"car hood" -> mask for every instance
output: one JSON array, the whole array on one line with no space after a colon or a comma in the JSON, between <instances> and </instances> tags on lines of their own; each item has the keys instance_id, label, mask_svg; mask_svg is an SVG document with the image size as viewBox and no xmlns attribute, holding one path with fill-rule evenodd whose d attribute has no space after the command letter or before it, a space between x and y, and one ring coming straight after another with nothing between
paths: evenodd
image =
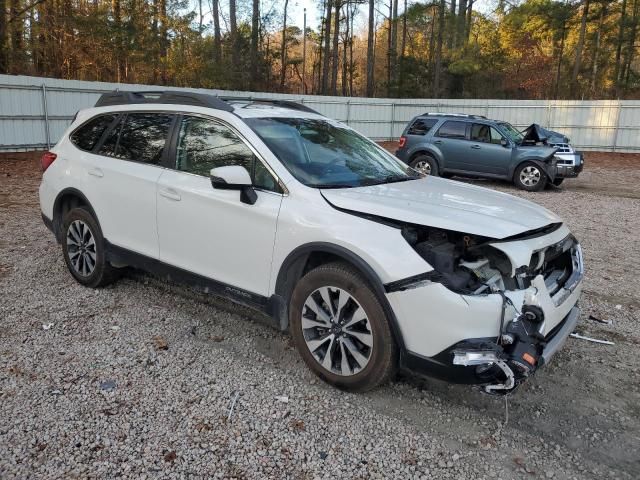
<instances>
[{"instance_id":1,"label":"car hood","mask_svg":"<svg viewBox=\"0 0 640 480\"><path fill-rule=\"evenodd\" d=\"M569 143L570 139L561 133L546 129L537 124L534 123L522 132L524 137L523 139L523 143L531 142L532 143L536 143L540 142L546 144Z\"/></svg>"},{"instance_id":2,"label":"car hood","mask_svg":"<svg viewBox=\"0 0 640 480\"><path fill-rule=\"evenodd\" d=\"M559 217L541 206L517 197L464 183L429 176L425 178L403 182L363 187L339 189L325 189L321 191L325 199L335 207L348 211L362 213L399 221L499 239L544 227L550 224L561 222Z\"/></svg>"}]
</instances>

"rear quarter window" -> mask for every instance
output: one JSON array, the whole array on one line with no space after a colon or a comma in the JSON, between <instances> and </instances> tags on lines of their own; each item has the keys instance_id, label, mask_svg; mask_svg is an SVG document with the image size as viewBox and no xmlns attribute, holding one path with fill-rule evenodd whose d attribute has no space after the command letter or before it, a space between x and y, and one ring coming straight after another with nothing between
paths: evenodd
<instances>
[{"instance_id":1,"label":"rear quarter window","mask_svg":"<svg viewBox=\"0 0 640 480\"><path fill-rule=\"evenodd\" d=\"M436 136L445 138L464 139L466 138L466 131L467 123L458 121L446 121L438 130Z\"/></svg>"},{"instance_id":2,"label":"rear quarter window","mask_svg":"<svg viewBox=\"0 0 640 480\"><path fill-rule=\"evenodd\" d=\"M116 118L116 114L105 114L93 118L77 129L70 135L70 139L73 144L82 150L91 151L96 145L106 130Z\"/></svg>"},{"instance_id":3,"label":"rear quarter window","mask_svg":"<svg viewBox=\"0 0 640 480\"><path fill-rule=\"evenodd\" d=\"M425 135L437 124L437 119L417 119L412 123L407 132L408 135Z\"/></svg>"}]
</instances>

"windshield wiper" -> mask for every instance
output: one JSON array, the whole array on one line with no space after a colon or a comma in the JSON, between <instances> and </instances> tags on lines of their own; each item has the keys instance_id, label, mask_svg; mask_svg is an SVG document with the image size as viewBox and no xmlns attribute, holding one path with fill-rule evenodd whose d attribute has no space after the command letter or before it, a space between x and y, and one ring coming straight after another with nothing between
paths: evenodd
<instances>
[{"instance_id":1,"label":"windshield wiper","mask_svg":"<svg viewBox=\"0 0 640 480\"><path fill-rule=\"evenodd\" d=\"M314 188L325 189L331 189L350 188L354 188L360 185L346 184L333 184L329 183L327 184L308 184L307 186Z\"/></svg>"}]
</instances>

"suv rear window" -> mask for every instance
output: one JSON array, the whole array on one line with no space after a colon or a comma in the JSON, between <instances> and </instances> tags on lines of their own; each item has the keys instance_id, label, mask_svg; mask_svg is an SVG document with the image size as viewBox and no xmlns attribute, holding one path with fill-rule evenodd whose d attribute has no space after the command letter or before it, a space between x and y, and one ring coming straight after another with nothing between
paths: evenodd
<instances>
[{"instance_id":1,"label":"suv rear window","mask_svg":"<svg viewBox=\"0 0 640 480\"><path fill-rule=\"evenodd\" d=\"M114 156L118 158L146 163L156 164L160 162L173 117L174 115L158 113L132 113L127 115L125 120L114 129L104 142L99 152L103 155Z\"/></svg>"},{"instance_id":2,"label":"suv rear window","mask_svg":"<svg viewBox=\"0 0 640 480\"><path fill-rule=\"evenodd\" d=\"M416 119L413 123L409 128L407 132L408 135L425 135L434 127L437 122L437 119Z\"/></svg>"},{"instance_id":3,"label":"suv rear window","mask_svg":"<svg viewBox=\"0 0 640 480\"><path fill-rule=\"evenodd\" d=\"M70 139L73 144L82 150L91 151L95 146L103 134L116 117L116 114L107 114L95 117L76 130L70 135Z\"/></svg>"},{"instance_id":4,"label":"suv rear window","mask_svg":"<svg viewBox=\"0 0 640 480\"><path fill-rule=\"evenodd\" d=\"M439 129L436 135L439 137L451 138L462 139L466 139L466 129L467 123L458 121L446 121Z\"/></svg>"}]
</instances>

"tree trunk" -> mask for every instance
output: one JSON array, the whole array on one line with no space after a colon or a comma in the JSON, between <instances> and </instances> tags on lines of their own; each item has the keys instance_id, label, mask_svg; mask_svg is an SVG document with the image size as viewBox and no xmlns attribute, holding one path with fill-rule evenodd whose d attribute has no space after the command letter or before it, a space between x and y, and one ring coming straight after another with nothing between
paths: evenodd
<instances>
[{"instance_id":1,"label":"tree trunk","mask_svg":"<svg viewBox=\"0 0 640 480\"><path fill-rule=\"evenodd\" d=\"M212 12L214 27L214 59L216 63L216 67L220 67L222 55L221 54L221 38L220 21L219 4L219 0L212 0Z\"/></svg>"},{"instance_id":2,"label":"tree trunk","mask_svg":"<svg viewBox=\"0 0 640 480\"><path fill-rule=\"evenodd\" d=\"M284 6L283 21L283 25L281 45L281 66L280 87L281 91L285 91L284 90L286 71L286 40L287 18L288 0L285 0Z\"/></svg>"},{"instance_id":3,"label":"tree trunk","mask_svg":"<svg viewBox=\"0 0 640 480\"><path fill-rule=\"evenodd\" d=\"M345 33L343 39L342 64L342 73L341 84L342 96L347 96L347 90L348 84L347 80L348 66L348 62L347 49L349 38L350 31L349 28L349 3L347 2L345 9Z\"/></svg>"},{"instance_id":4,"label":"tree trunk","mask_svg":"<svg viewBox=\"0 0 640 480\"><path fill-rule=\"evenodd\" d=\"M562 33L560 48L559 57L558 61L557 68L555 83L554 95L554 99L558 98L561 70L561 66L563 57L564 49L565 38L566 24L566 20L567 19L563 20L561 35Z\"/></svg>"},{"instance_id":5,"label":"tree trunk","mask_svg":"<svg viewBox=\"0 0 640 480\"><path fill-rule=\"evenodd\" d=\"M322 72L321 91L323 95L326 95L328 91L329 69L331 35L332 11L333 3L332 5L332 0L327 0L327 7L325 21L323 63Z\"/></svg>"},{"instance_id":6,"label":"tree trunk","mask_svg":"<svg viewBox=\"0 0 640 480\"><path fill-rule=\"evenodd\" d=\"M456 46L456 40L455 36L456 32L456 0L451 0L450 12L449 19L449 30L447 38L447 49L450 50Z\"/></svg>"},{"instance_id":7,"label":"tree trunk","mask_svg":"<svg viewBox=\"0 0 640 480\"><path fill-rule=\"evenodd\" d=\"M473 5L475 1L476 0L469 0L468 4L467 13L466 25L465 34L465 41L468 43L470 35L472 24L472 19Z\"/></svg>"},{"instance_id":8,"label":"tree trunk","mask_svg":"<svg viewBox=\"0 0 640 480\"><path fill-rule=\"evenodd\" d=\"M124 63L122 47L122 31L121 8L120 0L112 0L112 11L114 27L115 55L115 64L116 82L119 83L123 81L123 75Z\"/></svg>"},{"instance_id":9,"label":"tree trunk","mask_svg":"<svg viewBox=\"0 0 640 480\"><path fill-rule=\"evenodd\" d=\"M337 95L337 82L339 62L339 42L340 20L340 16L341 0L334 0L334 24L333 39L332 58L331 81L331 95Z\"/></svg>"},{"instance_id":10,"label":"tree trunk","mask_svg":"<svg viewBox=\"0 0 640 480\"><path fill-rule=\"evenodd\" d=\"M251 39L250 52L251 85L254 90L257 89L258 77L258 54L259 30L260 10L259 12L260 0L253 0L252 17Z\"/></svg>"},{"instance_id":11,"label":"tree trunk","mask_svg":"<svg viewBox=\"0 0 640 480\"><path fill-rule=\"evenodd\" d=\"M159 0L159 11L160 27L159 31L160 37L160 50L161 72L161 84L166 85L168 81L167 72L168 37L168 21L166 5L166 0ZM116 1L120 0L113 0Z\"/></svg>"},{"instance_id":12,"label":"tree trunk","mask_svg":"<svg viewBox=\"0 0 640 480\"><path fill-rule=\"evenodd\" d=\"M621 93L621 58L622 48L624 37L624 29L626 18L626 8L627 0L622 0L621 10L621 14L619 22L619 27L616 48L615 64L614 77L615 93L617 98L619 98Z\"/></svg>"},{"instance_id":13,"label":"tree trunk","mask_svg":"<svg viewBox=\"0 0 640 480\"><path fill-rule=\"evenodd\" d=\"M398 87L400 96L403 92L403 87L405 64L406 45L407 29L407 0L404 0L403 9L402 32L402 36L400 53L399 74L399 83Z\"/></svg>"},{"instance_id":14,"label":"tree trunk","mask_svg":"<svg viewBox=\"0 0 640 480\"><path fill-rule=\"evenodd\" d=\"M6 44L7 18L6 20L6 0L0 0L0 74L7 73L7 66L8 58Z\"/></svg>"},{"instance_id":15,"label":"tree trunk","mask_svg":"<svg viewBox=\"0 0 640 480\"><path fill-rule=\"evenodd\" d=\"M350 26L349 49L349 96L353 96L353 75L355 66L353 60L353 31L354 33L353 20L355 15L355 11L356 7L352 5L349 17L350 19Z\"/></svg>"},{"instance_id":16,"label":"tree trunk","mask_svg":"<svg viewBox=\"0 0 640 480\"><path fill-rule=\"evenodd\" d=\"M443 35L445 20L445 0L440 0L439 16L439 21L435 57L435 63L434 84L433 88L434 98L439 98L440 90L440 86L441 68Z\"/></svg>"},{"instance_id":17,"label":"tree trunk","mask_svg":"<svg viewBox=\"0 0 640 480\"><path fill-rule=\"evenodd\" d=\"M233 80L237 80L237 75L240 70L239 61L239 57L237 33L236 0L229 0L229 24L230 32L231 54L231 72Z\"/></svg>"},{"instance_id":18,"label":"tree trunk","mask_svg":"<svg viewBox=\"0 0 640 480\"><path fill-rule=\"evenodd\" d=\"M601 8L594 48L593 58L593 62L590 86L591 96L595 96L597 81L598 66L600 52L601 40L603 27L607 12L607 3L603 1Z\"/></svg>"},{"instance_id":19,"label":"tree trunk","mask_svg":"<svg viewBox=\"0 0 640 480\"><path fill-rule=\"evenodd\" d=\"M398 69L397 52L398 28L398 0L390 0L393 4L391 23L391 31L390 54L390 60L391 74L390 78L391 82L390 86L392 91L397 88Z\"/></svg>"},{"instance_id":20,"label":"tree trunk","mask_svg":"<svg viewBox=\"0 0 640 480\"><path fill-rule=\"evenodd\" d=\"M467 0L459 0L459 10L457 20L457 29L456 33L457 45L461 47L465 45L466 41L466 24L467 4Z\"/></svg>"},{"instance_id":21,"label":"tree trunk","mask_svg":"<svg viewBox=\"0 0 640 480\"><path fill-rule=\"evenodd\" d=\"M578 41L576 48L575 58L573 71L571 81L571 97L576 97L578 86L578 75L581 67L582 53L586 31L587 22L590 3L590 0L585 0L582 13L581 24Z\"/></svg>"},{"instance_id":22,"label":"tree trunk","mask_svg":"<svg viewBox=\"0 0 640 480\"><path fill-rule=\"evenodd\" d=\"M631 31L629 37L628 45L626 54L624 82L624 90L627 90L629 86L630 75L633 59L635 48L635 43L637 34L638 14L638 0L634 0L632 12L632 16Z\"/></svg>"},{"instance_id":23,"label":"tree trunk","mask_svg":"<svg viewBox=\"0 0 640 480\"><path fill-rule=\"evenodd\" d=\"M391 98L392 67L392 46L393 28L392 24L393 14L393 0L390 0L389 6L389 10L387 34L387 75L386 96Z\"/></svg>"},{"instance_id":24,"label":"tree trunk","mask_svg":"<svg viewBox=\"0 0 640 480\"><path fill-rule=\"evenodd\" d=\"M17 18L20 10L19 0L10 0L10 5L9 16L10 20L9 25L9 35L10 39L9 58L7 70L14 74L21 74L23 66L23 56L22 41L24 21L20 18ZM5 21L5 12L3 8L0 12L2 12L3 21Z\"/></svg>"},{"instance_id":25,"label":"tree trunk","mask_svg":"<svg viewBox=\"0 0 640 480\"><path fill-rule=\"evenodd\" d=\"M375 61L374 56L374 32L375 10L375 0L369 0L368 36L367 43L367 72L366 95L368 97L373 97L374 93L374 65Z\"/></svg>"}]
</instances>

